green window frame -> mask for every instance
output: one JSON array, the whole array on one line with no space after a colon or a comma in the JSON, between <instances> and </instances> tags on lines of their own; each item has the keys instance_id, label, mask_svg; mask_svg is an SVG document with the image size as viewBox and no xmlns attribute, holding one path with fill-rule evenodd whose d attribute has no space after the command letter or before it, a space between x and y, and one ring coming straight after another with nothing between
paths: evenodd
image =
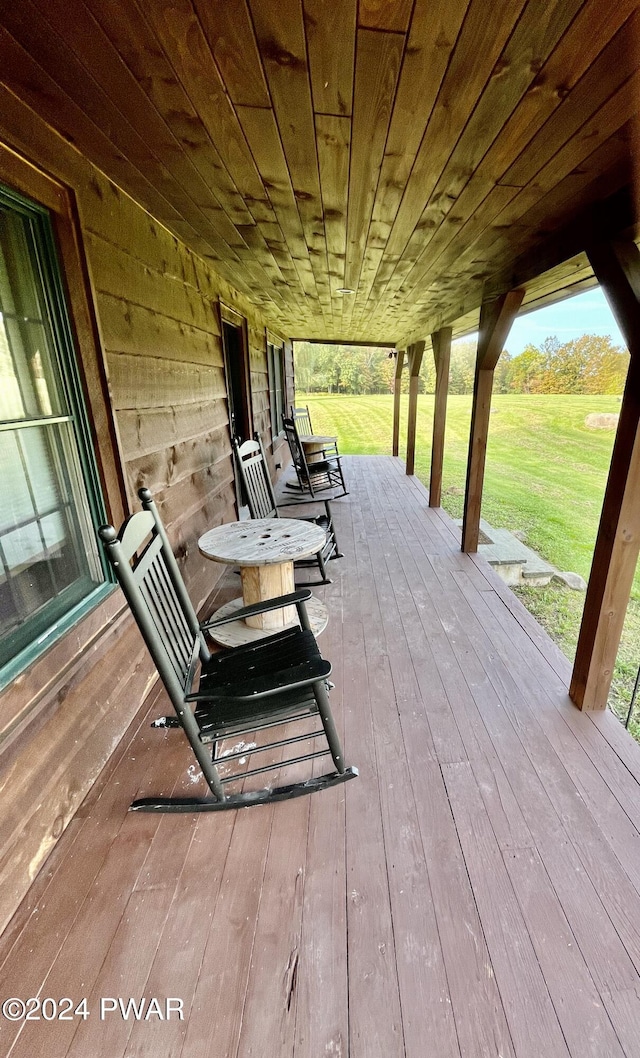
<instances>
[{"instance_id":1,"label":"green window frame","mask_svg":"<svg viewBox=\"0 0 640 1058\"><path fill-rule=\"evenodd\" d=\"M96 539L96 527L106 521L106 517L52 222L47 208L0 184L0 470L4 497L0 504L0 688L9 683L112 590L112 578Z\"/></svg>"}]
</instances>

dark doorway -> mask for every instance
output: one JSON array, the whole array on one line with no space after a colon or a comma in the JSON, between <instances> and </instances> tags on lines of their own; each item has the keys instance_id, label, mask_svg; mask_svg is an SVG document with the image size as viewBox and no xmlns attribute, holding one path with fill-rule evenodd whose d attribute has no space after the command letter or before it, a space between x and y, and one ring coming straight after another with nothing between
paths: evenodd
<instances>
[{"instance_id":1,"label":"dark doorway","mask_svg":"<svg viewBox=\"0 0 640 1058\"><path fill-rule=\"evenodd\" d=\"M232 437L236 436L242 441L251 437L251 422L249 396L249 375L243 325L230 322L223 318L222 325L224 360L228 400L230 433Z\"/></svg>"}]
</instances>

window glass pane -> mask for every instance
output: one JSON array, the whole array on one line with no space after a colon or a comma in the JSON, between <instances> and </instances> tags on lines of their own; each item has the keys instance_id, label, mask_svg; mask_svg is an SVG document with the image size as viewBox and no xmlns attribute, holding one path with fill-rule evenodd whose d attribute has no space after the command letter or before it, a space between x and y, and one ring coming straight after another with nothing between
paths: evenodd
<instances>
[{"instance_id":1,"label":"window glass pane","mask_svg":"<svg viewBox=\"0 0 640 1058\"><path fill-rule=\"evenodd\" d=\"M0 312L0 419L7 420L23 417L25 413L24 403L10 351L6 320Z\"/></svg>"},{"instance_id":2,"label":"window glass pane","mask_svg":"<svg viewBox=\"0 0 640 1058\"><path fill-rule=\"evenodd\" d=\"M66 422L0 433L0 460L7 473L6 503L2 505L0 517L0 637L44 607L76 582L82 582L86 591L103 580L95 552L90 522L78 508L79 491L69 426ZM6 652L0 644L0 663L7 662Z\"/></svg>"},{"instance_id":3,"label":"window glass pane","mask_svg":"<svg viewBox=\"0 0 640 1058\"><path fill-rule=\"evenodd\" d=\"M272 438L276 438L283 430L282 419L285 410L285 385L284 362L284 348L268 342L267 347L267 358Z\"/></svg>"},{"instance_id":4,"label":"window glass pane","mask_svg":"<svg viewBox=\"0 0 640 1058\"><path fill-rule=\"evenodd\" d=\"M15 316L42 319L42 314L37 280L34 268L29 219L24 215L11 208L5 208L0 211L0 296L4 312Z\"/></svg>"},{"instance_id":5,"label":"window glass pane","mask_svg":"<svg viewBox=\"0 0 640 1058\"><path fill-rule=\"evenodd\" d=\"M5 334L11 358L5 362L3 382L8 381L12 389L17 389L20 394L21 409L11 417L25 417L32 418L60 413L64 407L58 396L52 371L51 359L48 352L45 330L42 324L33 321L17 320L4 315L3 319Z\"/></svg>"},{"instance_id":6,"label":"window glass pane","mask_svg":"<svg viewBox=\"0 0 640 1058\"><path fill-rule=\"evenodd\" d=\"M33 509L41 513L70 501L69 492L66 486L64 469L60 465L62 453L60 432L60 425L52 424L47 427L33 427L14 432L16 443L20 454L23 489L28 489Z\"/></svg>"},{"instance_id":7,"label":"window glass pane","mask_svg":"<svg viewBox=\"0 0 640 1058\"><path fill-rule=\"evenodd\" d=\"M51 331L45 310L46 304L43 294L37 297L37 288L40 281L37 258L34 251L33 234L28 219L6 210L0 210L0 381L2 388L2 418L35 417L60 413L63 407L57 376L56 359L52 349Z\"/></svg>"},{"instance_id":8,"label":"window glass pane","mask_svg":"<svg viewBox=\"0 0 640 1058\"><path fill-rule=\"evenodd\" d=\"M33 645L36 649L58 626L58 621L95 590L105 579L96 541L86 476L92 481L80 418L82 411L75 397L75 365L61 298L47 218L37 207L23 209L6 200L0 187L0 468L3 498L0 504L0 669Z\"/></svg>"}]
</instances>

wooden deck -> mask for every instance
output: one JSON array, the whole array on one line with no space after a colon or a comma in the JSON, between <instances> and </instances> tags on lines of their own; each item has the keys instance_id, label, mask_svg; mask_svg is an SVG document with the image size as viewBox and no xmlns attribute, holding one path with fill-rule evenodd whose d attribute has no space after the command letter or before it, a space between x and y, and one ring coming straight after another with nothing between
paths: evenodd
<instances>
[{"instance_id":1,"label":"wooden deck","mask_svg":"<svg viewBox=\"0 0 640 1058\"><path fill-rule=\"evenodd\" d=\"M379 1058L636 1058L640 1052L640 751L611 715L581 715L566 698L569 664L483 561L461 554L453 524L442 512L428 510L426 493L391 457L348 459L351 495L335 504L344 560L330 564L334 583L322 592L331 612L321 643L335 670L334 710L343 728L347 761L360 767L360 779L311 798L219 816L159 817L126 814L133 795L192 786L197 778L178 731L153 731L141 717L63 837L1 941L0 997L87 998L87 1020L0 1022L0 1055L15 1058L248 1058ZM113 1011L100 1020L100 997L182 999L185 1018L134 1020ZM229 598L239 588L229 575L224 590ZM151 716L164 709L157 693Z\"/></svg>"}]
</instances>

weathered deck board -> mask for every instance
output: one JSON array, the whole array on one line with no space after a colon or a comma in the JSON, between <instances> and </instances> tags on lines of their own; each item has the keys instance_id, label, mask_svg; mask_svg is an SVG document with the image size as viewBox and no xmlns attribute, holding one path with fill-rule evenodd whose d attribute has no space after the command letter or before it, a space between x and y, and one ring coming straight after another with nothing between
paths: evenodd
<instances>
[{"instance_id":1,"label":"weathered deck board","mask_svg":"<svg viewBox=\"0 0 640 1058\"><path fill-rule=\"evenodd\" d=\"M88 996L92 1015L85 1023L0 1023L0 1050L12 1058L36 1054L41 1058L207 1058L273 1055L279 1058L422 1058L427 1051L441 1058L635 1057L639 1052L640 924L640 748L610 719L575 711L566 697L567 662L481 560L460 553L458 531L442 512L428 509L426 491L391 457L360 457L346 460L351 495L333 504L345 558L330 564L331 585L315 589L330 608L330 623L320 642L334 665L332 700L348 761L360 767L360 779L307 799L217 816L169 817L126 815L127 804L137 793L192 787L197 776L179 732L134 727L72 823L0 942L0 996ZM186 1020L99 1020L96 1004L101 996L182 998ZM231 574L220 584L220 602L238 592ZM156 692L150 717L164 710Z\"/></svg>"}]
</instances>

